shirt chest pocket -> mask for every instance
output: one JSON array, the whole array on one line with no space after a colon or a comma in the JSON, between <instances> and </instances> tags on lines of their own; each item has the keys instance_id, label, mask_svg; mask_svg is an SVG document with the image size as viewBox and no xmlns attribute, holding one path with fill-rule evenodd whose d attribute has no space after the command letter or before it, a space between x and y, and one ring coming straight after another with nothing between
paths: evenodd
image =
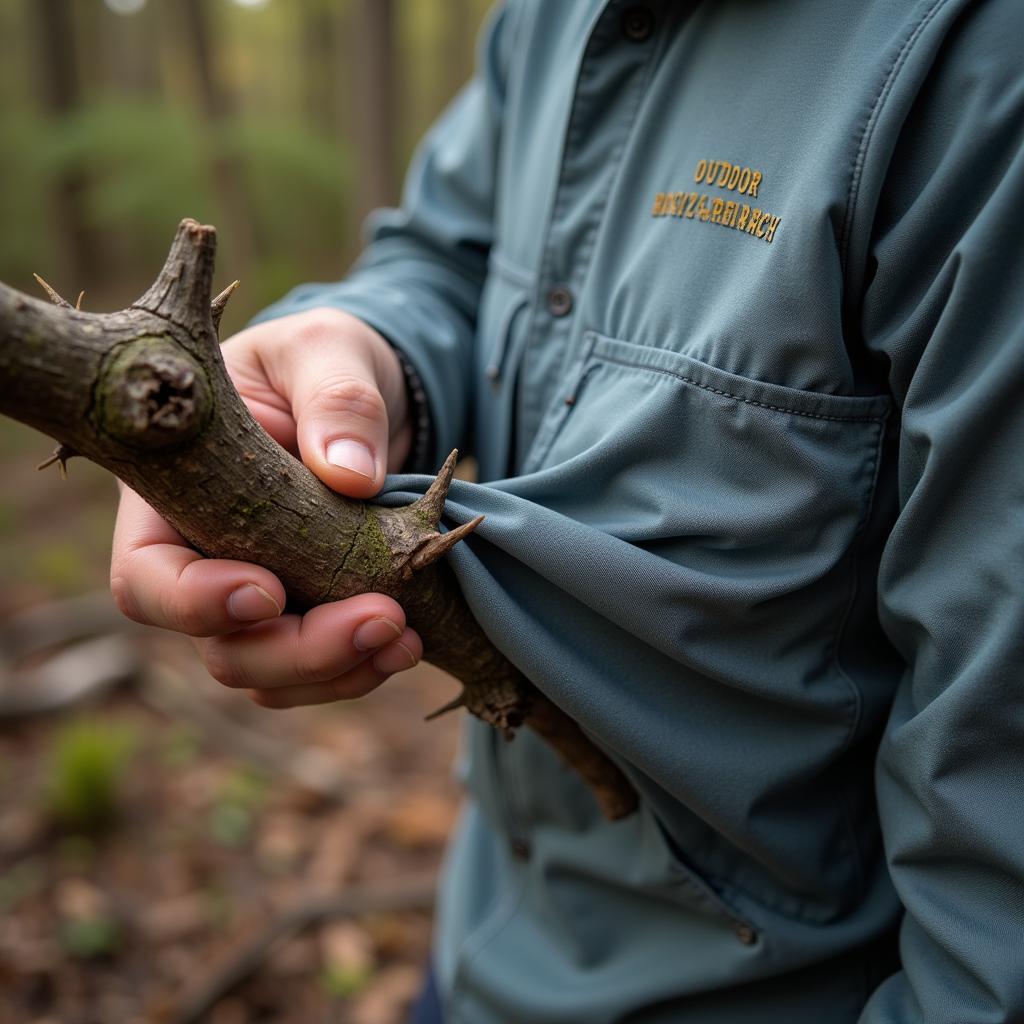
<instances>
[{"instance_id":1,"label":"shirt chest pocket","mask_svg":"<svg viewBox=\"0 0 1024 1024\"><path fill-rule=\"evenodd\" d=\"M848 396L804 391L742 377L674 351L643 346L589 331L561 409L549 418L547 435L538 438L528 469L539 470L575 460L593 461L604 482L604 503L593 514L622 539L655 541L675 536L731 561L742 549L775 547L787 558L814 552L838 554L848 545L864 515L874 481L879 445L891 400L886 396Z\"/></svg>"}]
</instances>

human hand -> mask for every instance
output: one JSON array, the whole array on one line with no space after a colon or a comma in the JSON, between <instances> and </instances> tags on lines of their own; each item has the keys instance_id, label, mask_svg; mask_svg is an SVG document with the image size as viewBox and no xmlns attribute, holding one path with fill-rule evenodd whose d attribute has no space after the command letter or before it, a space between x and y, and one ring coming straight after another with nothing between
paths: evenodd
<instances>
[{"instance_id":1,"label":"human hand","mask_svg":"<svg viewBox=\"0 0 1024 1024\"><path fill-rule=\"evenodd\" d=\"M202 557L137 494L123 487L113 542L110 587L123 613L134 620L194 636L209 673L224 685L247 689L253 701L266 707L283 708L364 695L393 673L413 666L422 655L422 645L397 602L381 594L367 594L319 606L302 616L282 613L286 596L281 582L265 568L243 562ZM411 442L403 374L393 349L377 332L353 316L333 309L317 309L251 327L225 342L222 350L231 379L253 414L273 438L298 457L331 488L355 498L370 498L380 490L387 470L401 467Z\"/></svg>"}]
</instances>

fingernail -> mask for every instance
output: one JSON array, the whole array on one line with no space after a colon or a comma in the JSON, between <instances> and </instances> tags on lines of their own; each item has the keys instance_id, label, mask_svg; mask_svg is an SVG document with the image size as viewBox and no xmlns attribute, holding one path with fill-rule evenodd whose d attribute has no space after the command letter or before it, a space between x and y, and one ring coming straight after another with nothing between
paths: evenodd
<instances>
[{"instance_id":1,"label":"fingernail","mask_svg":"<svg viewBox=\"0 0 1024 1024\"><path fill-rule=\"evenodd\" d=\"M348 470L371 479L375 478L375 462L374 455L366 445L353 439L341 438L329 442L326 447L325 456L328 463Z\"/></svg>"},{"instance_id":2,"label":"fingernail","mask_svg":"<svg viewBox=\"0 0 1024 1024\"><path fill-rule=\"evenodd\" d=\"M415 666L419 662L409 648L402 643L396 640L373 658L373 663L376 669L383 673L390 674L406 670Z\"/></svg>"},{"instance_id":3,"label":"fingernail","mask_svg":"<svg viewBox=\"0 0 1024 1024\"><path fill-rule=\"evenodd\" d=\"M359 651L370 651L392 642L402 634L403 630L394 622L386 618L379 617L368 620L360 625L353 634L353 644Z\"/></svg>"},{"instance_id":4,"label":"fingernail","mask_svg":"<svg viewBox=\"0 0 1024 1024\"><path fill-rule=\"evenodd\" d=\"M251 622L279 616L283 610L267 591L255 584L245 584L232 592L227 599L227 606L230 616L238 621Z\"/></svg>"}]
</instances>

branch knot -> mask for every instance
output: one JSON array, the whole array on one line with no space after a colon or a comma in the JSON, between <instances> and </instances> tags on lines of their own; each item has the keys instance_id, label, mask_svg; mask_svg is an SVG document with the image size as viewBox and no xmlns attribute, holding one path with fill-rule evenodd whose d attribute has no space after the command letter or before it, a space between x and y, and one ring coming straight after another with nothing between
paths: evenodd
<instances>
[{"instance_id":1,"label":"branch knot","mask_svg":"<svg viewBox=\"0 0 1024 1024\"><path fill-rule=\"evenodd\" d=\"M169 338L142 337L129 343L116 351L104 367L97 385L97 412L100 429L110 437L133 447L150 449L167 447L189 439L204 425L212 405L205 377L191 356Z\"/></svg>"}]
</instances>

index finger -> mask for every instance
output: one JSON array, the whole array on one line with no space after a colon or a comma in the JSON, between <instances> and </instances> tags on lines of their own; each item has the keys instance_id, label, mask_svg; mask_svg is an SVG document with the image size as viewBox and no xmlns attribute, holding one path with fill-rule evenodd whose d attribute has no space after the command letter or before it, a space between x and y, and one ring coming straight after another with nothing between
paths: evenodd
<instances>
[{"instance_id":1,"label":"index finger","mask_svg":"<svg viewBox=\"0 0 1024 1024\"><path fill-rule=\"evenodd\" d=\"M250 623L279 616L286 602L283 585L268 569L241 561L206 558L188 546L184 538L136 493L124 487L115 526L111 567L111 590L122 612L132 620L196 636L224 635L243 628Z\"/></svg>"}]
</instances>

